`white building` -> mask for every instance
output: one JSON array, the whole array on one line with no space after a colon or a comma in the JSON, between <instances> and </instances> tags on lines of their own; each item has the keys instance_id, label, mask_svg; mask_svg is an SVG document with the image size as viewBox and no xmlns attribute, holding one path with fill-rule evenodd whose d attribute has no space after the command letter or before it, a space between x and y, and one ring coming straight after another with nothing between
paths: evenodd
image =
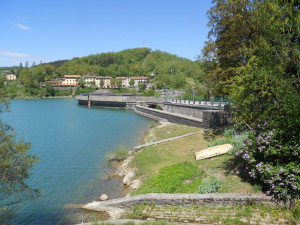
<instances>
[{"instance_id":1,"label":"white building","mask_svg":"<svg viewBox=\"0 0 300 225\"><path fill-rule=\"evenodd\" d=\"M118 77L115 79L117 79L121 80L122 84L123 89L124 88L126 88L130 87L129 81L130 83L130 77Z\"/></svg>"},{"instance_id":2,"label":"white building","mask_svg":"<svg viewBox=\"0 0 300 225\"><path fill-rule=\"evenodd\" d=\"M134 87L138 87L139 84L147 84L148 82L148 77L130 77L130 79L134 79L135 83L134 82Z\"/></svg>"},{"instance_id":3,"label":"white building","mask_svg":"<svg viewBox=\"0 0 300 225\"><path fill-rule=\"evenodd\" d=\"M100 88L111 88L111 78L113 77L107 76L95 76L95 85Z\"/></svg>"},{"instance_id":4,"label":"white building","mask_svg":"<svg viewBox=\"0 0 300 225\"><path fill-rule=\"evenodd\" d=\"M91 75L87 74L88 75L83 75L82 78L83 78L85 82L85 86L89 86L88 87L96 85L96 80L95 82L96 76Z\"/></svg>"},{"instance_id":5,"label":"white building","mask_svg":"<svg viewBox=\"0 0 300 225\"><path fill-rule=\"evenodd\" d=\"M6 74L6 79L9 80L16 80L16 75L12 74L8 74L7 76Z\"/></svg>"},{"instance_id":6,"label":"white building","mask_svg":"<svg viewBox=\"0 0 300 225\"><path fill-rule=\"evenodd\" d=\"M61 84L65 86L76 86L78 85L78 81L81 77L81 75L64 75L64 76L63 80Z\"/></svg>"},{"instance_id":7,"label":"white building","mask_svg":"<svg viewBox=\"0 0 300 225\"><path fill-rule=\"evenodd\" d=\"M86 84L86 86L95 86L99 88L110 88L111 84L110 80L111 80L112 77L108 76L95 76L91 75L87 74L89 75L85 75L81 78L83 78Z\"/></svg>"}]
</instances>

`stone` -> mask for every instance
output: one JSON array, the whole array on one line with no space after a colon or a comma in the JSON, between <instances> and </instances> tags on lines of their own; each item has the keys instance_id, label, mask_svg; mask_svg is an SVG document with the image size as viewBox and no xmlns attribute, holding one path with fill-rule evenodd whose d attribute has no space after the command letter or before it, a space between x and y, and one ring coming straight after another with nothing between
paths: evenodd
<instances>
[{"instance_id":1,"label":"stone","mask_svg":"<svg viewBox=\"0 0 300 225\"><path fill-rule=\"evenodd\" d=\"M131 180L135 177L136 174L132 171L126 174L128 175L125 176L123 180L123 184L126 186L130 184Z\"/></svg>"},{"instance_id":2,"label":"stone","mask_svg":"<svg viewBox=\"0 0 300 225\"><path fill-rule=\"evenodd\" d=\"M99 199L102 201L105 201L109 199L107 195L106 194L102 194Z\"/></svg>"},{"instance_id":3,"label":"stone","mask_svg":"<svg viewBox=\"0 0 300 225\"><path fill-rule=\"evenodd\" d=\"M141 181L139 179L135 179L137 180L132 181L131 188L135 190L139 188L141 185Z\"/></svg>"}]
</instances>

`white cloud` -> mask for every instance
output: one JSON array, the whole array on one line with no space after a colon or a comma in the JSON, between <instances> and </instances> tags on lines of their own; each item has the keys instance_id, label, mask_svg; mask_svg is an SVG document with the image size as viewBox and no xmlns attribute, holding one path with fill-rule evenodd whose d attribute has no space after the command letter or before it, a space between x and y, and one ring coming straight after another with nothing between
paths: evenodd
<instances>
[{"instance_id":1,"label":"white cloud","mask_svg":"<svg viewBox=\"0 0 300 225\"><path fill-rule=\"evenodd\" d=\"M17 26L19 29L27 31L30 31L30 28L29 27L22 24L16 23L10 23L13 25Z\"/></svg>"},{"instance_id":2,"label":"white cloud","mask_svg":"<svg viewBox=\"0 0 300 225\"><path fill-rule=\"evenodd\" d=\"M19 53L7 51L1 51L0 49L0 55L7 57L13 57L22 58L29 57L30 55L22 53Z\"/></svg>"}]
</instances>

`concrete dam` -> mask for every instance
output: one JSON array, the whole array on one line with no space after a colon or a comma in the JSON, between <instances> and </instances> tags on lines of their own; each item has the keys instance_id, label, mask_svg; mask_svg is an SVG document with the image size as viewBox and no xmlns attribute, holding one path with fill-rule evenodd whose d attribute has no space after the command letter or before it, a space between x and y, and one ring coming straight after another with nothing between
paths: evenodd
<instances>
[{"instance_id":1,"label":"concrete dam","mask_svg":"<svg viewBox=\"0 0 300 225\"><path fill-rule=\"evenodd\" d=\"M129 94L118 95L109 93L110 94L100 94L91 93L85 94L77 95L78 104L83 105L102 107L115 108L134 110L137 114L159 121L168 121L168 122L204 128L213 128L226 125L230 123L230 114L228 105L224 102L213 103L206 101L194 101L182 100L174 98L134 96Z\"/></svg>"}]
</instances>

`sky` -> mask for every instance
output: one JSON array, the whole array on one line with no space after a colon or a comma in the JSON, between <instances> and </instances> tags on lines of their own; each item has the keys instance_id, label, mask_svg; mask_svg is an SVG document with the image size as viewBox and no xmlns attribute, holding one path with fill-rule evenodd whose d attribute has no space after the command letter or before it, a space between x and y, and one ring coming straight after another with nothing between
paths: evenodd
<instances>
[{"instance_id":1,"label":"sky","mask_svg":"<svg viewBox=\"0 0 300 225\"><path fill-rule=\"evenodd\" d=\"M47 62L68 59L106 52L115 52L130 48L147 47L153 50L161 50L175 55L193 60L200 54L206 40L209 29L207 26L208 20L206 13L211 8L211 0L0 0L0 25L1 29L0 42L0 67L18 65L28 60L29 66L33 63Z\"/></svg>"}]
</instances>

